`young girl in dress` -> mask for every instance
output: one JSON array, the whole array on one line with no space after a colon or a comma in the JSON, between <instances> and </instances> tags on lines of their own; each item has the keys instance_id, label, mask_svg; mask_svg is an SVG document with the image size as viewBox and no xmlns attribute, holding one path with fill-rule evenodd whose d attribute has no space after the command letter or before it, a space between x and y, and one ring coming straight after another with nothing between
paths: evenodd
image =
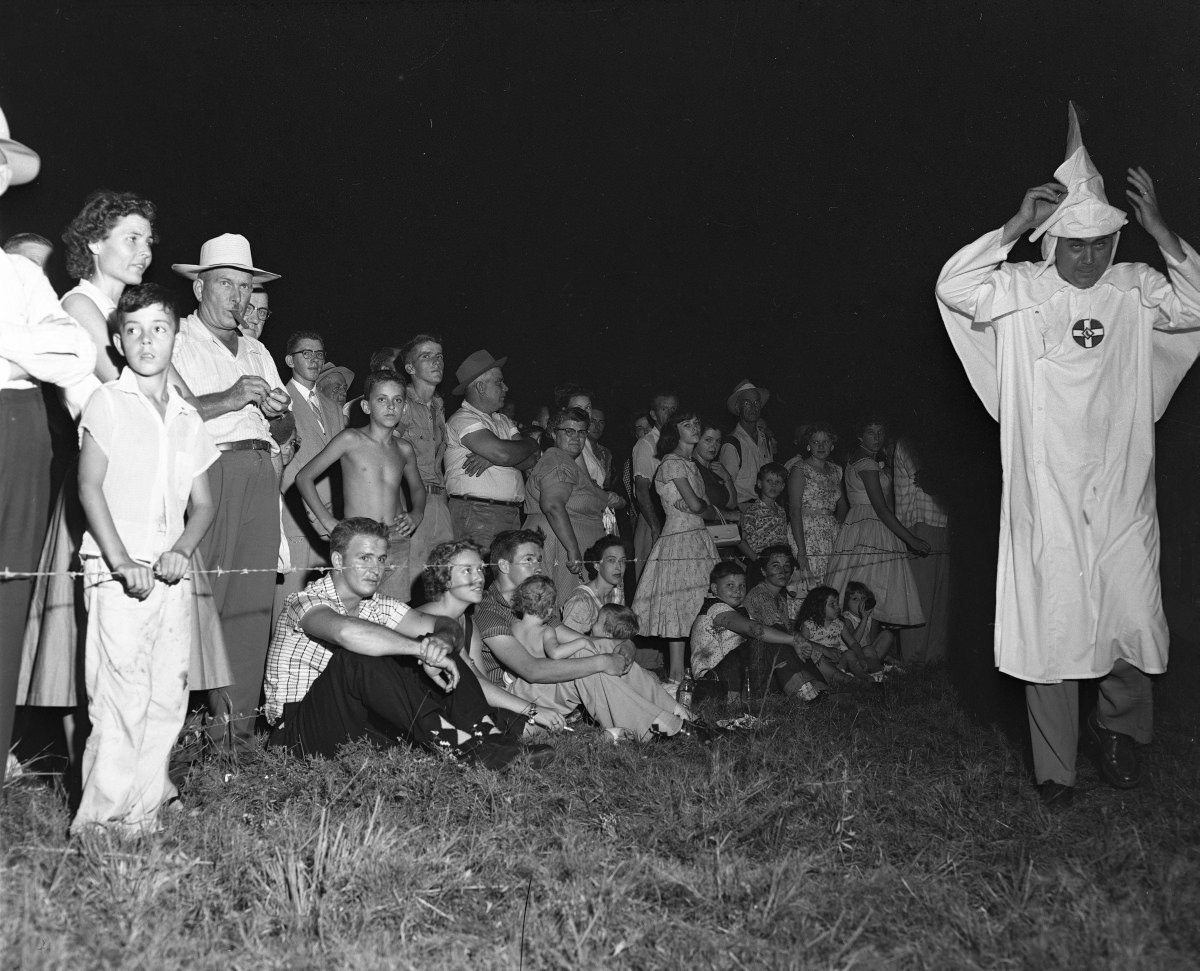
<instances>
[{"instance_id":1,"label":"young girl in dress","mask_svg":"<svg viewBox=\"0 0 1200 971\"><path fill-rule=\"evenodd\" d=\"M797 628L816 649L815 661L829 684L847 681L852 678L878 680L874 676L882 673L882 667L877 658L860 644L857 631L863 629L863 624L855 631L849 630L840 615L837 591L828 586L817 586L808 593L797 618Z\"/></svg>"},{"instance_id":2,"label":"young girl in dress","mask_svg":"<svg viewBox=\"0 0 1200 971\"><path fill-rule=\"evenodd\" d=\"M865 654L875 657L887 669L898 667L889 660L889 656L895 644L895 634L892 630L883 628L874 617L876 599L873 592L866 584L856 581L849 581L843 601L842 618L850 632L859 634L859 642Z\"/></svg>"}]
</instances>

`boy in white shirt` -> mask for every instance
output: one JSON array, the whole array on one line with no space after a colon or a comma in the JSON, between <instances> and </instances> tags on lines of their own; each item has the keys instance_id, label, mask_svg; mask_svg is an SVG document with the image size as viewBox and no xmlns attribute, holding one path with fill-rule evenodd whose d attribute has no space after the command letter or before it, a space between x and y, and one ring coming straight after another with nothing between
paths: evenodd
<instances>
[{"instance_id":1,"label":"boy in white shirt","mask_svg":"<svg viewBox=\"0 0 1200 971\"><path fill-rule=\"evenodd\" d=\"M188 569L191 556L215 514L206 471L219 455L197 411L167 382L179 320L170 294L158 285L148 284L127 289L109 321L110 338L126 364L119 378L100 387L85 406L80 423L79 490L88 525L81 547L88 614L85 672L91 730L82 762L83 794L71 831L77 833L97 824L129 837L158 830L158 810L178 794L167 776L169 755L185 719L194 603Z\"/></svg>"}]
</instances>

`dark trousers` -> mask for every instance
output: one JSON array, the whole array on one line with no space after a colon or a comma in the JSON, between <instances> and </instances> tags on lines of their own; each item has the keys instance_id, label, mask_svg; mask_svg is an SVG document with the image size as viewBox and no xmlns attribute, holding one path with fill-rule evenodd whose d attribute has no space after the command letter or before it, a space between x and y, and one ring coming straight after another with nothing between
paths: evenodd
<instances>
[{"instance_id":1,"label":"dark trousers","mask_svg":"<svg viewBox=\"0 0 1200 971\"><path fill-rule=\"evenodd\" d=\"M0 390L0 571L31 572L37 569L48 520L52 452L45 407L40 388L24 390ZM15 704L22 657L23 634L35 581L31 579L0 579L0 783L3 782L15 714Z\"/></svg>"},{"instance_id":2,"label":"dark trousers","mask_svg":"<svg viewBox=\"0 0 1200 971\"><path fill-rule=\"evenodd\" d=\"M475 747L486 737L503 735L474 675L457 655L460 682L453 692L445 692L424 674L416 660L410 657L372 657L337 648L326 667L302 701L285 706L282 723L272 732L268 745L289 747L298 754L333 757L339 745L365 737L384 744L403 740L426 748L455 750ZM510 740L518 738L525 725L523 716L505 721Z\"/></svg>"},{"instance_id":3,"label":"dark trousers","mask_svg":"<svg viewBox=\"0 0 1200 971\"><path fill-rule=\"evenodd\" d=\"M266 572L211 575L213 596L219 614L234 681L230 686L210 692L209 705L214 718L209 734L220 747L237 750L252 747L269 638L280 537L280 520L278 479L268 451L228 451L209 468L209 482L217 515L198 547L208 568L228 570L255 569Z\"/></svg>"}]
</instances>

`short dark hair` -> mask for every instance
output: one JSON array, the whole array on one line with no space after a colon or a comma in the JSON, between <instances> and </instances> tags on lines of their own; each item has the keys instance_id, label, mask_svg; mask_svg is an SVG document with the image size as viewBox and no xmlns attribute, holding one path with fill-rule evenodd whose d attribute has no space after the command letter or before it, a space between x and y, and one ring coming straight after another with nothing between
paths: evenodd
<instances>
[{"instance_id":1,"label":"short dark hair","mask_svg":"<svg viewBox=\"0 0 1200 971\"><path fill-rule=\"evenodd\" d=\"M619 548L628 555L628 551L624 541L619 535L607 534L598 540L584 552L584 564L589 579L595 579L598 574L598 561L602 559L606 551L611 548Z\"/></svg>"},{"instance_id":2,"label":"short dark hair","mask_svg":"<svg viewBox=\"0 0 1200 971\"><path fill-rule=\"evenodd\" d=\"M322 335L318 332L314 330L298 330L291 333L287 340L285 353L288 355L294 354L298 348L301 341L306 340L315 340L320 342L324 347L325 341Z\"/></svg>"},{"instance_id":3,"label":"short dark hair","mask_svg":"<svg viewBox=\"0 0 1200 971\"><path fill-rule=\"evenodd\" d=\"M10 254L18 253L20 248L25 245L43 245L47 247L53 252L55 248L52 242L40 234L29 232L22 232L11 236L3 243L3 251Z\"/></svg>"},{"instance_id":4,"label":"short dark hair","mask_svg":"<svg viewBox=\"0 0 1200 971\"><path fill-rule=\"evenodd\" d=\"M726 577L739 575L744 577L747 573L735 560L721 560L712 569L710 573L709 580L710 585L713 584Z\"/></svg>"},{"instance_id":5,"label":"short dark hair","mask_svg":"<svg viewBox=\"0 0 1200 971\"><path fill-rule=\"evenodd\" d=\"M400 348L393 346L385 346L373 352L369 359L369 370L373 371L390 368L394 369L395 362L400 353Z\"/></svg>"},{"instance_id":6,"label":"short dark hair","mask_svg":"<svg viewBox=\"0 0 1200 971\"><path fill-rule=\"evenodd\" d=\"M675 398L678 402L678 396L674 391L668 390L658 390L652 394L649 403L649 409L653 411L659 399L670 398Z\"/></svg>"},{"instance_id":7,"label":"short dark hair","mask_svg":"<svg viewBox=\"0 0 1200 971\"><path fill-rule=\"evenodd\" d=\"M412 363L412 356L419 345L428 342L434 342L442 346L443 342L441 336L432 334L423 333L415 336L409 340L399 349L398 356L402 360L405 365Z\"/></svg>"},{"instance_id":8,"label":"short dark hair","mask_svg":"<svg viewBox=\"0 0 1200 971\"><path fill-rule=\"evenodd\" d=\"M470 540L463 539L445 542L437 545L430 550L423 573L423 582L427 599L431 601L438 598L449 589L451 565L454 558L464 552L475 552L482 557L483 549L480 545Z\"/></svg>"},{"instance_id":9,"label":"short dark hair","mask_svg":"<svg viewBox=\"0 0 1200 971\"><path fill-rule=\"evenodd\" d=\"M105 239L120 220L129 215L137 214L148 220L152 230L158 213L153 203L130 192L119 193L109 190L97 190L87 197L81 210L68 225L61 236L66 247L65 257L69 274L75 279L88 279L94 270L93 256L88 245ZM159 242L156 236L151 242Z\"/></svg>"},{"instance_id":10,"label":"short dark hair","mask_svg":"<svg viewBox=\"0 0 1200 971\"><path fill-rule=\"evenodd\" d=\"M148 307L161 305L174 322L175 333L179 332L178 312L173 294L163 286L153 283L145 283L125 288L116 309L108 316L107 327L110 337L118 333L126 314L133 313Z\"/></svg>"},{"instance_id":11,"label":"short dark hair","mask_svg":"<svg viewBox=\"0 0 1200 971\"><path fill-rule=\"evenodd\" d=\"M528 613L548 622L554 617L557 592L553 580L543 576L530 576L517 587L512 596L511 607L514 617L521 619Z\"/></svg>"},{"instance_id":12,"label":"short dark hair","mask_svg":"<svg viewBox=\"0 0 1200 971\"><path fill-rule=\"evenodd\" d=\"M777 556L786 556L791 562L794 569L796 564L796 559L789 545L775 544L764 548L758 553L757 560L760 569L764 571L771 558Z\"/></svg>"},{"instance_id":13,"label":"short dark hair","mask_svg":"<svg viewBox=\"0 0 1200 971\"><path fill-rule=\"evenodd\" d=\"M680 440L678 425L685 421L700 419L695 411L681 406L676 412L662 427L660 431L660 436L657 446L657 457L662 458L672 453L678 445Z\"/></svg>"},{"instance_id":14,"label":"short dark hair","mask_svg":"<svg viewBox=\"0 0 1200 971\"><path fill-rule=\"evenodd\" d=\"M386 542L389 537L389 531L386 525L376 520L366 517L349 517L341 520L331 533L329 541L331 554L335 552L344 556L351 540L355 537L361 535L370 536L382 539Z\"/></svg>"},{"instance_id":15,"label":"short dark hair","mask_svg":"<svg viewBox=\"0 0 1200 971\"><path fill-rule=\"evenodd\" d=\"M392 382L398 383L402 389L407 387L406 381L402 375L393 369L378 369L370 371L365 380L362 400L368 402L375 387L383 383Z\"/></svg>"},{"instance_id":16,"label":"short dark hair","mask_svg":"<svg viewBox=\"0 0 1200 971\"><path fill-rule=\"evenodd\" d=\"M759 482L768 474L774 474L786 484L789 477L789 470L781 463L772 461L761 465L756 478Z\"/></svg>"},{"instance_id":17,"label":"short dark hair","mask_svg":"<svg viewBox=\"0 0 1200 971\"><path fill-rule=\"evenodd\" d=\"M534 544L543 548L545 540L541 530L520 529L504 531L496 535L489 553L489 562L494 565L503 560L511 562L519 545Z\"/></svg>"},{"instance_id":18,"label":"short dark hair","mask_svg":"<svg viewBox=\"0 0 1200 971\"><path fill-rule=\"evenodd\" d=\"M597 618L597 624L602 618L605 620L604 629L607 634L616 639L628 639L638 634L640 627L639 620L634 610L627 605L614 603L606 603L601 606Z\"/></svg>"}]
</instances>

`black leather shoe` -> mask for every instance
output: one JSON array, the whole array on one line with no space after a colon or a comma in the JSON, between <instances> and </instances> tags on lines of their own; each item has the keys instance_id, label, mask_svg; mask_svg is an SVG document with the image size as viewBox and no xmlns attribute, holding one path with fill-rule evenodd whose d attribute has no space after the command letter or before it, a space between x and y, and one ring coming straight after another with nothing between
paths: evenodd
<instances>
[{"instance_id":1,"label":"black leather shoe","mask_svg":"<svg viewBox=\"0 0 1200 971\"><path fill-rule=\"evenodd\" d=\"M1133 737L1106 729L1099 725L1096 712L1092 711L1086 722L1087 740L1097 747L1097 763L1102 776L1109 785L1121 789L1130 789L1138 786L1142 780L1141 769Z\"/></svg>"},{"instance_id":2,"label":"black leather shoe","mask_svg":"<svg viewBox=\"0 0 1200 971\"><path fill-rule=\"evenodd\" d=\"M1075 792L1074 787L1050 780L1038 785L1039 800L1046 809L1053 810L1061 809L1071 804L1074 798Z\"/></svg>"}]
</instances>

